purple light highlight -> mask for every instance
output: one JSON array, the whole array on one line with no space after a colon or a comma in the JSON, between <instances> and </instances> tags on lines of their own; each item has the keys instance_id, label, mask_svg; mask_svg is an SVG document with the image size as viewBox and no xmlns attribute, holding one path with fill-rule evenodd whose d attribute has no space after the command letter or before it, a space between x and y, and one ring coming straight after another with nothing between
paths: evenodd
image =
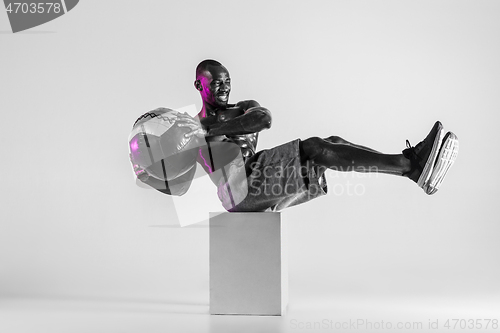
<instances>
[{"instance_id":1,"label":"purple light highlight","mask_svg":"<svg viewBox=\"0 0 500 333\"><path fill-rule=\"evenodd\" d=\"M136 151L139 148L138 145L137 139L135 140L130 143L130 147L132 151Z\"/></svg>"},{"instance_id":2,"label":"purple light highlight","mask_svg":"<svg viewBox=\"0 0 500 333\"><path fill-rule=\"evenodd\" d=\"M207 166L208 170L209 168L209 173L212 173L212 169L211 168L207 163L201 152L202 149L200 147L199 152L199 154L202 159L203 159L205 166Z\"/></svg>"}]
</instances>

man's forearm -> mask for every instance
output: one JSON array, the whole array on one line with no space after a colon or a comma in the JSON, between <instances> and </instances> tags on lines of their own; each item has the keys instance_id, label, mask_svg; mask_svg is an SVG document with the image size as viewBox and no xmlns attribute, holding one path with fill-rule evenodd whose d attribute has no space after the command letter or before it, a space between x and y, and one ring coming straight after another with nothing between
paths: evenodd
<instances>
[{"instance_id":1,"label":"man's forearm","mask_svg":"<svg viewBox=\"0 0 500 333\"><path fill-rule=\"evenodd\" d=\"M224 113L217 119L204 118L208 120L202 123L202 124L207 132L207 136L230 135L241 135L255 133L259 132L265 129L269 129L271 126L272 119L270 111L263 107L257 106L248 109L244 114L228 120L224 120Z\"/></svg>"}]
</instances>

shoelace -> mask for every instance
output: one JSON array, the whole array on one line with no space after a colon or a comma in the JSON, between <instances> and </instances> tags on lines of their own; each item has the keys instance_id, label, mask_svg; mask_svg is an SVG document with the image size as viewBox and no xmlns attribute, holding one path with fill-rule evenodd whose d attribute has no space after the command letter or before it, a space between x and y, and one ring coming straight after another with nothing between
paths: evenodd
<instances>
[{"instance_id":1,"label":"shoelace","mask_svg":"<svg viewBox=\"0 0 500 333\"><path fill-rule=\"evenodd\" d=\"M406 140L406 145L407 149L405 149L406 153L404 155L411 160L418 161L421 159L415 151L415 147L410 144L409 140ZM414 168L413 166L412 169Z\"/></svg>"}]
</instances>

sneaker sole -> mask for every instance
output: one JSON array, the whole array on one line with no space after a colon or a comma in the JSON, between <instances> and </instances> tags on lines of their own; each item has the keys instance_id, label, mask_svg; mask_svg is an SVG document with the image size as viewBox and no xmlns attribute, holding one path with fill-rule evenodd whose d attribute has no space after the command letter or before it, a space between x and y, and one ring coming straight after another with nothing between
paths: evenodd
<instances>
[{"instance_id":1,"label":"sneaker sole","mask_svg":"<svg viewBox=\"0 0 500 333\"><path fill-rule=\"evenodd\" d=\"M453 132L448 132L445 137L442 145L433 171L425 188L426 193L430 195L436 193L450 168L454 163L457 157L459 148L459 142L457 137Z\"/></svg>"},{"instance_id":2,"label":"sneaker sole","mask_svg":"<svg viewBox=\"0 0 500 333\"><path fill-rule=\"evenodd\" d=\"M443 126L440 122L438 132L435 138L431 152L428 158L425 166L417 182L417 185L425 190L424 186L430 178L434 168L435 163L439 153L439 149L441 145L444 135L444 131Z\"/></svg>"}]
</instances>

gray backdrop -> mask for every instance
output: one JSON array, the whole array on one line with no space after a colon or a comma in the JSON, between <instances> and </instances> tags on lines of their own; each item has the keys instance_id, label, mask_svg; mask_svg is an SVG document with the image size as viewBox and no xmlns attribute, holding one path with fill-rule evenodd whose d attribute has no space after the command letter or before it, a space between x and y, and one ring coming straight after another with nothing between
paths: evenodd
<instances>
[{"instance_id":1,"label":"gray backdrop","mask_svg":"<svg viewBox=\"0 0 500 333\"><path fill-rule=\"evenodd\" d=\"M308 300L366 297L415 299L429 297L444 300L439 306L463 303L488 311L499 308L499 173L495 170L500 161L496 131L499 122L500 98L500 1L253 1L107 1L85 0L65 16L23 33L11 34L6 12L0 9L0 84L1 126L0 296L165 300L182 303L208 302L208 230L204 228L175 228L179 225L171 197L135 186L128 158L127 137L133 123L141 113L160 106L175 108L195 103L199 109L201 100L193 86L195 65L205 58L215 58L227 66L233 79L231 102L253 98L273 112L273 127L260 135L259 149L272 147L299 137L338 135L388 153L401 153L407 139L417 145L437 119L460 138L460 154L438 194L427 196L409 180L395 176L328 173L330 195L282 212L290 237L290 302L300 304Z\"/></svg>"}]
</instances>

